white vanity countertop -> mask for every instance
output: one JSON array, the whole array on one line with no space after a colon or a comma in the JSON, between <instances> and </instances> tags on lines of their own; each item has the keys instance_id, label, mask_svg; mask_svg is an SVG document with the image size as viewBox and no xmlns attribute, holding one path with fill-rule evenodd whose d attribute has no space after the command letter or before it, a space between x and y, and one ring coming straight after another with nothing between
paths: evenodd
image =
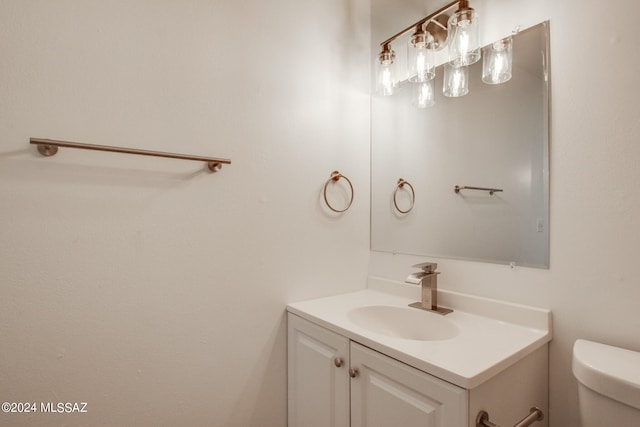
<instances>
[{"instance_id":1,"label":"white vanity countertop","mask_svg":"<svg viewBox=\"0 0 640 427\"><path fill-rule=\"evenodd\" d=\"M458 327L459 333L453 338L431 341L410 340L376 333L355 324L347 314L354 308L379 305L405 307L415 299L370 289L295 303L288 305L288 311L371 348L442 379L467 389L472 389L544 345L551 340L551 313L547 310L438 290L440 305L455 309L444 317ZM431 316L442 316L434 313L423 312Z\"/></svg>"}]
</instances>

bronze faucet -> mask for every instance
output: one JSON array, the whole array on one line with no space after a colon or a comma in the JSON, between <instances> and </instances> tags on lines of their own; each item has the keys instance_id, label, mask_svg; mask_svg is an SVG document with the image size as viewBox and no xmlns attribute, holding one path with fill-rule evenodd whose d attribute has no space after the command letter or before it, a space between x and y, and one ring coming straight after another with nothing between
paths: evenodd
<instances>
[{"instance_id":1,"label":"bronze faucet","mask_svg":"<svg viewBox=\"0 0 640 427\"><path fill-rule=\"evenodd\" d=\"M437 267L436 263L425 262L412 266L421 269L421 271L410 275L405 282L409 283L421 285L421 301L410 304L409 306L439 313L444 315L453 311L453 310L437 306L437 275L441 273L435 271Z\"/></svg>"}]
</instances>

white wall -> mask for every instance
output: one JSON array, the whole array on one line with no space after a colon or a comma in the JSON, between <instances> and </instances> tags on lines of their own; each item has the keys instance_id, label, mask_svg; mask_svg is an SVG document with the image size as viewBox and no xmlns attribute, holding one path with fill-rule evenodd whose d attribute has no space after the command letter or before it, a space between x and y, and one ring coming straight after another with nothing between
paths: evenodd
<instances>
[{"instance_id":1,"label":"white wall","mask_svg":"<svg viewBox=\"0 0 640 427\"><path fill-rule=\"evenodd\" d=\"M0 424L16 426L75 425L152 426L284 426L286 422L286 334L284 311L286 302L365 287L369 239L369 8L367 0L183 1L157 0L0 0L0 349L0 401L89 402L87 415L0 414ZM212 175L200 163L63 149L53 158L42 158L28 142L30 136L193 154L231 157L233 164ZM349 176L357 193L350 211L334 216L321 204L321 188L334 168Z\"/></svg>"},{"instance_id":2,"label":"white wall","mask_svg":"<svg viewBox=\"0 0 640 427\"><path fill-rule=\"evenodd\" d=\"M640 145L637 140L640 129L637 104L640 93L635 82L640 74L640 51L637 44L635 18L640 11L639 3L619 0L605 2L509 0L475 0L470 4L482 14L485 42L507 34L517 25L525 27L547 19L551 21L551 98L550 203L550 270L539 270L439 259L440 285L444 288L548 308L554 312L554 339L551 346L551 427L577 427L577 401L576 384L571 372L571 349L576 338L584 338L640 350L640 282L636 269L640 231L640 194L637 187L640 177ZM424 259L379 253L372 253L370 274L402 280L413 262ZM428 6L425 10L434 10L445 1ZM382 0L374 0L373 7L379 7Z\"/></svg>"}]
</instances>

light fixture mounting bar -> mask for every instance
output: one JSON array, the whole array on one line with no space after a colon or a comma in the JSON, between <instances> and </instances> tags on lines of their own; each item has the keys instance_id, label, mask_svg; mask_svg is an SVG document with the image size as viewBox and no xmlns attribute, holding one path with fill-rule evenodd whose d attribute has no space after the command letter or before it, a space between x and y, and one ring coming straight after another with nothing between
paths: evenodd
<instances>
[{"instance_id":1,"label":"light fixture mounting bar","mask_svg":"<svg viewBox=\"0 0 640 427\"><path fill-rule=\"evenodd\" d=\"M413 30L418 26L424 25L426 23L433 20L437 25L441 26L442 25L435 20L438 16L451 9L455 6L464 7L468 7L468 0L457 0L450 3L439 9L435 12L420 20L401 31L379 44L382 46L388 45L396 39L401 36Z\"/></svg>"}]
</instances>

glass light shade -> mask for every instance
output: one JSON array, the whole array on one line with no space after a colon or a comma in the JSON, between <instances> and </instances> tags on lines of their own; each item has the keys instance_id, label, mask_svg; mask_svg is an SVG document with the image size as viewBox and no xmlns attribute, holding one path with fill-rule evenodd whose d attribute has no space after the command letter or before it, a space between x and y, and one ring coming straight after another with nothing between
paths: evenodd
<instances>
[{"instance_id":1,"label":"glass light shade","mask_svg":"<svg viewBox=\"0 0 640 427\"><path fill-rule=\"evenodd\" d=\"M483 74L482 79L484 83L491 84L499 84L504 83L511 79L512 75L512 38L511 36L495 42L483 49Z\"/></svg>"},{"instance_id":2,"label":"glass light shade","mask_svg":"<svg viewBox=\"0 0 640 427\"><path fill-rule=\"evenodd\" d=\"M379 55L377 64L376 91L379 94L383 96L389 96L393 94L397 85L397 79L394 70L394 65L395 53L391 50L386 48Z\"/></svg>"},{"instance_id":3,"label":"glass light shade","mask_svg":"<svg viewBox=\"0 0 640 427\"><path fill-rule=\"evenodd\" d=\"M469 91L468 86L468 67L464 66L456 67L449 63L444 64L443 94L448 97L458 97L466 95Z\"/></svg>"},{"instance_id":4,"label":"glass light shade","mask_svg":"<svg viewBox=\"0 0 640 427\"><path fill-rule=\"evenodd\" d=\"M465 66L470 65L478 61L481 56L480 49L478 15L473 9L464 9L456 12L449 18L448 25L449 35L450 39L449 44L449 61L455 66Z\"/></svg>"},{"instance_id":5,"label":"glass light shade","mask_svg":"<svg viewBox=\"0 0 640 427\"><path fill-rule=\"evenodd\" d=\"M421 108L426 108L435 105L435 79L434 79L419 83L414 83L411 85L413 90L412 99L412 103L414 107Z\"/></svg>"},{"instance_id":6,"label":"glass light shade","mask_svg":"<svg viewBox=\"0 0 640 427\"><path fill-rule=\"evenodd\" d=\"M407 64L408 80L413 83L417 83L429 81L435 77L435 54L433 48L433 37L428 32L420 31L414 34L410 39L407 45Z\"/></svg>"}]
</instances>

